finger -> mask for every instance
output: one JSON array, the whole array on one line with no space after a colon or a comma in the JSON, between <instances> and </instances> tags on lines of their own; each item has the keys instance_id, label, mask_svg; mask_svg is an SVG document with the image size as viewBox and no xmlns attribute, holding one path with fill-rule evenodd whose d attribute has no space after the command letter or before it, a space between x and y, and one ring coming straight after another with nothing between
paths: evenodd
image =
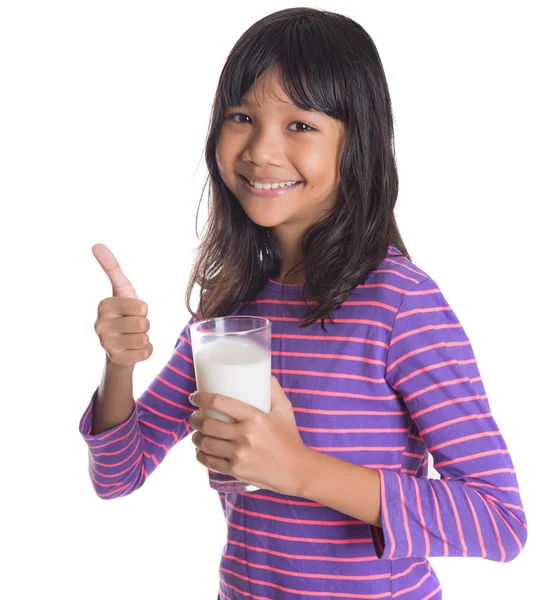
<instances>
[{"instance_id":1,"label":"finger","mask_svg":"<svg viewBox=\"0 0 537 600\"><path fill-rule=\"evenodd\" d=\"M233 442L225 440L202 435L198 430L192 437L192 441L195 446L206 454L217 457L224 458L230 460L234 457L235 449Z\"/></svg>"},{"instance_id":2,"label":"finger","mask_svg":"<svg viewBox=\"0 0 537 600\"><path fill-rule=\"evenodd\" d=\"M198 431L203 435L218 438L220 439L233 441L238 438L239 432L236 424L229 423L207 416L204 410L200 408L200 410L192 414L189 418L188 422L190 427Z\"/></svg>"},{"instance_id":3,"label":"finger","mask_svg":"<svg viewBox=\"0 0 537 600\"><path fill-rule=\"evenodd\" d=\"M153 347L151 343L149 346L143 349L139 350L118 350L112 358L114 362L124 365L130 365L147 360L151 356L153 352ZM110 359L110 353L107 352L107 354Z\"/></svg>"},{"instance_id":4,"label":"finger","mask_svg":"<svg viewBox=\"0 0 537 600\"><path fill-rule=\"evenodd\" d=\"M102 300L98 306L98 311L99 315L114 316L137 317L143 317L143 328L142 323L140 319L125 322L133 325L133 328L124 333L134 333L138 331L146 331L150 328L147 327L148 321L146 317L148 313L148 305L143 301L136 298L110 297ZM135 321L140 321L140 323L136 323Z\"/></svg>"},{"instance_id":5,"label":"finger","mask_svg":"<svg viewBox=\"0 0 537 600\"><path fill-rule=\"evenodd\" d=\"M112 285L113 297L138 298L134 288L123 272L112 252L103 244L97 244L92 247L92 251L95 257L107 275Z\"/></svg>"},{"instance_id":6,"label":"finger","mask_svg":"<svg viewBox=\"0 0 537 600\"><path fill-rule=\"evenodd\" d=\"M115 323L115 330L121 334L136 334L147 333L150 328L150 323L148 319L144 317L134 316L128 316L120 315L124 317L120 319Z\"/></svg>"},{"instance_id":7,"label":"finger","mask_svg":"<svg viewBox=\"0 0 537 600\"><path fill-rule=\"evenodd\" d=\"M109 342L109 351L135 350L144 350L149 344L149 337L145 334L120 334Z\"/></svg>"},{"instance_id":8,"label":"finger","mask_svg":"<svg viewBox=\"0 0 537 600\"><path fill-rule=\"evenodd\" d=\"M209 469L218 473L223 474L231 475L230 470L231 464L228 460L209 455L205 453L201 450L197 450L196 455L196 459L203 465Z\"/></svg>"},{"instance_id":9,"label":"finger","mask_svg":"<svg viewBox=\"0 0 537 600\"><path fill-rule=\"evenodd\" d=\"M192 404L201 408L213 409L238 421L242 421L251 418L261 416L257 413L266 414L261 409L239 400L225 395L206 392L197 391L194 397L189 399ZM256 395L254 390L251 395Z\"/></svg>"}]
</instances>

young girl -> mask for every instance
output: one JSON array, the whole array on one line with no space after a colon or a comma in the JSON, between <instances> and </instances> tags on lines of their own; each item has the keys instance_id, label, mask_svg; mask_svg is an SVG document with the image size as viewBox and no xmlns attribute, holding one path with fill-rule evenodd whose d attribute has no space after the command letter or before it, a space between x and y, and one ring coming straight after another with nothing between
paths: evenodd
<instances>
[{"instance_id":1,"label":"young girl","mask_svg":"<svg viewBox=\"0 0 537 600\"><path fill-rule=\"evenodd\" d=\"M491 412L470 341L435 281L411 261L393 216L398 189L390 98L383 68L374 43L361 26L343 15L307 8L294 8L273 13L250 27L232 49L219 80L206 148L212 196L208 224L187 290L186 303L192 317L180 334L169 362L135 403L132 398L133 363L151 356L146 308L105 246L94 246L95 255L111 279L115 296L100 303L96 329L108 354L103 378L79 424L90 451L90 475L97 495L110 500L138 490L175 444L192 433L198 461L206 467L258 486L259 492L219 493L229 537L221 558L219 600L265 599L368 598L441 599L442 587L427 557L480 557L495 561L512 561L521 551L527 539L526 521L511 457ZM231 314L260 315L272 321L272 411L268 414L233 398L201 392L189 400L196 387L189 328L196 320ZM232 424L207 417L206 408L217 409L237 420ZM201 286L198 312L193 313L188 301L195 283ZM441 478L428 478L428 451Z\"/></svg>"}]
</instances>

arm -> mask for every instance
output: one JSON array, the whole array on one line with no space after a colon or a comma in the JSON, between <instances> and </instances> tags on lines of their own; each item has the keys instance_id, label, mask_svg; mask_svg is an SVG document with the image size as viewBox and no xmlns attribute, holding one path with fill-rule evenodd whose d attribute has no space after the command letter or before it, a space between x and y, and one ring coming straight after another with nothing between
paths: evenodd
<instances>
[{"instance_id":1,"label":"arm","mask_svg":"<svg viewBox=\"0 0 537 600\"><path fill-rule=\"evenodd\" d=\"M307 448L300 470L302 479L299 490L295 495L321 504L377 527L382 527L380 493L380 476L377 470L359 465Z\"/></svg>"},{"instance_id":2,"label":"arm","mask_svg":"<svg viewBox=\"0 0 537 600\"><path fill-rule=\"evenodd\" d=\"M189 332L189 326L196 320L192 317L179 335L171 358L135 403L132 397L132 374L128 370L118 371L107 366L100 387L95 390L89 406L82 417L79 426L79 431L88 445L89 473L95 491L100 498L111 499L129 494L143 485L146 479L162 461L172 446L192 432L187 421L194 410L187 397L196 387Z\"/></svg>"},{"instance_id":3,"label":"arm","mask_svg":"<svg viewBox=\"0 0 537 600\"><path fill-rule=\"evenodd\" d=\"M126 366L118 365L110 361L107 355L100 385L93 406L92 431L94 435L113 428L128 419L135 407L132 394L134 365Z\"/></svg>"},{"instance_id":4,"label":"arm","mask_svg":"<svg viewBox=\"0 0 537 600\"><path fill-rule=\"evenodd\" d=\"M394 322L386 367L386 380L408 409L423 455L430 451L441 479L429 479L386 469L377 469L379 482L366 467L340 464L341 460L325 455L305 461L306 480L303 486L304 497L324 504L369 523L377 557L383 559L436 556L463 556L480 557L495 561L510 561L520 553L527 540L527 526L515 472L506 444L492 415L470 342L457 318L434 281L427 277L405 295Z\"/></svg>"}]
</instances>

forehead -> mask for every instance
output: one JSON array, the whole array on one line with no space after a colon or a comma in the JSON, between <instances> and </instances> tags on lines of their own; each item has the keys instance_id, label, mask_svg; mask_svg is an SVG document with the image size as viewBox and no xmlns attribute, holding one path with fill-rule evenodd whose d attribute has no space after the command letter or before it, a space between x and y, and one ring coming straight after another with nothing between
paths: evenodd
<instances>
[{"instance_id":1,"label":"forehead","mask_svg":"<svg viewBox=\"0 0 537 600\"><path fill-rule=\"evenodd\" d=\"M250 107L258 106L259 107L269 104L280 110L302 110L294 102L287 93L282 83L280 75L275 71L268 71L259 77L241 99L240 104Z\"/></svg>"},{"instance_id":2,"label":"forehead","mask_svg":"<svg viewBox=\"0 0 537 600\"><path fill-rule=\"evenodd\" d=\"M288 94L283 84L280 72L277 66L269 69L259 76L240 100L238 106L240 107L244 106L251 110L258 108L261 110L267 109L284 114L291 111L295 112L299 111L308 114L309 118L315 119L318 124L334 128L335 131L344 132L345 128L344 123L331 117L324 112L304 105L298 106Z\"/></svg>"}]
</instances>

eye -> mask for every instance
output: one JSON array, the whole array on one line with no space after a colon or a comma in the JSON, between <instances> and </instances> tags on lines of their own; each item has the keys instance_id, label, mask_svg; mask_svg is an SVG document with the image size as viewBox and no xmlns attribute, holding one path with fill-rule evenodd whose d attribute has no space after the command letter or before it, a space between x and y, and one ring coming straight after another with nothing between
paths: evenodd
<instances>
[{"instance_id":1,"label":"eye","mask_svg":"<svg viewBox=\"0 0 537 600\"><path fill-rule=\"evenodd\" d=\"M241 117L239 116L249 117L243 113L235 113L227 116L226 115L226 120L228 120L233 121L234 119L234 117ZM238 122L239 121L234 121L236 122Z\"/></svg>"},{"instance_id":2,"label":"eye","mask_svg":"<svg viewBox=\"0 0 537 600\"><path fill-rule=\"evenodd\" d=\"M308 129L298 129L293 131L302 132L314 131L314 128L309 125L305 123L299 122L294 122L290 125L294 125L296 124ZM234 117L245 117L249 119L251 118L247 115L243 113L233 113L233 114L226 115L225 120L234 121ZM236 121L235 122L239 123L242 121Z\"/></svg>"},{"instance_id":3,"label":"eye","mask_svg":"<svg viewBox=\"0 0 537 600\"><path fill-rule=\"evenodd\" d=\"M313 131L313 127L312 127L305 123L299 122L295 122L291 124L293 125L295 124L302 125L309 129L300 129L297 131L302 132Z\"/></svg>"}]
</instances>

